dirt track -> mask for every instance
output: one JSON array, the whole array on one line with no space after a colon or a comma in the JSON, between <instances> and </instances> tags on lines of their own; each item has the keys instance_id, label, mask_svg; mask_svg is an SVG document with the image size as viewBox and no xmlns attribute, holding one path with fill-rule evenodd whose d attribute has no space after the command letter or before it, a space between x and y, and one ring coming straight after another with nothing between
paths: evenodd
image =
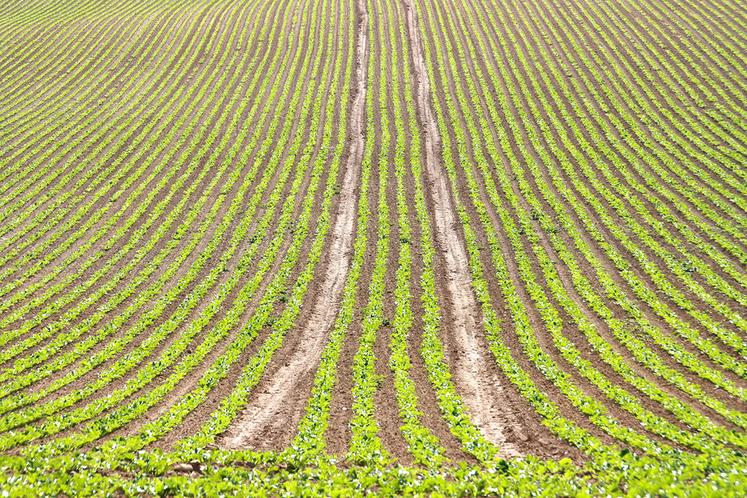
<instances>
[{"instance_id":1,"label":"dirt track","mask_svg":"<svg viewBox=\"0 0 747 498\"><path fill-rule=\"evenodd\" d=\"M308 381L320 359L327 335L334 322L352 255L352 246L355 233L355 217L357 204L356 191L358 187L364 142L366 88L368 60L368 44L367 40L368 20L365 0L358 0L358 33L356 41L356 83L350 118L350 146L335 219L328 259L328 268L315 299L310 318L302 330L297 331L301 337L292 354L278 369L271 373L271 378L258 387L245 411L222 440L222 444L229 448L275 448L279 441L287 441L293 433L302 414L306 399L297 397L299 387Z\"/></svg>"},{"instance_id":2,"label":"dirt track","mask_svg":"<svg viewBox=\"0 0 747 498\"><path fill-rule=\"evenodd\" d=\"M455 380L472 418L488 440L496 444L500 452L507 457L520 455L520 450L506 441L505 426L511 422L501 408L505 402L499 378L485 374L491 371L486 363L491 360L484 345L480 342L478 320L481 315L472 290L468 258L464 247L457 234L459 223L451 200L446 173L440 162L440 141L438 127L430 105L430 85L414 5L411 0L406 0L406 17L414 70L417 82L417 100L419 116L424 128L427 183L431 189L429 193L434 207L435 232L437 244L441 249L446 271L445 278L447 282L453 321L448 325L459 346L460 354L452 358Z\"/></svg>"}]
</instances>

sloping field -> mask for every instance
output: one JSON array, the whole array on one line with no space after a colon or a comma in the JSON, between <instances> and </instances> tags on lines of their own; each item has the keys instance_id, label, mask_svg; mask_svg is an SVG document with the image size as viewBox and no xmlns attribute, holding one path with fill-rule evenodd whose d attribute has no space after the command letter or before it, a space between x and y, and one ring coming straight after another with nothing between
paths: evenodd
<instances>
[{"instance_id":1,"label":"sloping field","mask_svg":"<svg viewBox=\"0 0 747 498\"><path fill-rule=\"evenodd\" d=\"M747 487L747 90L747 6L740 0L10 0L0 5L0 496L137 495L440 493L451 495L740 495Z\"/></svg>"}]
</instances>

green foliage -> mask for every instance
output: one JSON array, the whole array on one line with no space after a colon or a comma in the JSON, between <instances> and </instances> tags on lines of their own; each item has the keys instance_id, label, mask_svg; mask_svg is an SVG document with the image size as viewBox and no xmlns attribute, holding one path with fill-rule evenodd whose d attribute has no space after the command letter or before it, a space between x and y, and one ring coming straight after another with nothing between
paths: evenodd
<instances>
[{"instance_id":1,"label":"green foliage","mask_svg":"<svg viewBox=\"0 0 747 498\"><path fill-rule=\"evenodd\" d=\"M0 498L7 496L637 496L742 496L747 488L747 416L741 406L746 400L747 208L745 69L744 17L737 2L635 2L472 0L411 2L190 0L75 2L9 2L0 20L0 309ZM335 318L319 358L305 411L289 447L268 452L219 450L220 437L234 425L313 298L313 280L323 271L350 142L349 108L359 60L356 36L367 35L365 130L350 261ZM441 257L432 209L432 175L443 174L458 222L451 229L466 249L475 320L504 381L553 442L573 448L579 459L505 458L470 418L451 370ZM326 441L345 344L354 344L350 373L349 446L342 455L329 455ZM425 169L427 126L415 98L425 78L439 138L438 173ZM396 404L386 427L380 422L383 388ZM424 67L412 51L416 37L423 47ZM398 463L393 450L405 452L411 464ZM381 429L398 431L400 448ZM416 33L404 20L414 14ZM370 22L359 22L363 4Z\"/></svg>"}]
</instances>

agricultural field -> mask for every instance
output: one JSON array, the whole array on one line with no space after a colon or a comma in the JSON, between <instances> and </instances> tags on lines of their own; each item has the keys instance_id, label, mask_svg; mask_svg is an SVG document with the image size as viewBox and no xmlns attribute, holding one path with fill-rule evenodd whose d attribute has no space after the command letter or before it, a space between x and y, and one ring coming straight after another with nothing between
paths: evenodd
<instances>
[{"instance_id":1,"label":"agricultural field","mask_svg":"<svg viewBox=\"0 0 747 498\"><path fill-rule=\"evenodd\" d=\"M747 486L747 3L736 0L7 0L0 3L0 496L382 495L745 496Z\"/></svg>"}]
</instances>

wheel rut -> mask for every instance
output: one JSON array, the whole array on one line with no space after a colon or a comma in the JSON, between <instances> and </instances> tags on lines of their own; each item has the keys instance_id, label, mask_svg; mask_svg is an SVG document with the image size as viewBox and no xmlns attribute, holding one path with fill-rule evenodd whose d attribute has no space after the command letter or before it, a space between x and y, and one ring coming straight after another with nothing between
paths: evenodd
<instances>
[{"instance_id":1,"label":"wheel rut","mask_svg":"<svg viewBox=\"0 0 747 498\"><path fill-rule=\"evenodd\" d=\"M489 356L483 340L479 335L479 326L476 319L479 314L479 308L473 293L467 252L460 240L456 227L460 226L450 195L447 176L439 163L440 139L436 121L430 102L430 85L418 27L416 10L413 0L403 0L405 5L407 32L410 43L412 61L417 83L416 90L417 111L424 130L424 137L426 166L425 170L428 193L432 201L436 242L441 250L445 272L444 279L451 306L451 313L449 327L460 353L450 358L457 388L465 403L472 420L486 438L497 446L502 457L521 456L522 452L518 447L507 440L511 416L503 408L508 402L499 379L491 373ZM512 427L513 432L522 433L521 427Z\"/></svg>"},{"instance_id":2,"label":"wheel rut","mask_svg":"<svg viewBox=\"0 0 747 498\"><path fill-rule=\"evenodd\" d=\"M357 0L358 29L356 43L355 81L356 86L351 110L350 125L351 134L349 151L330 243L327 269L312 308L309 320L301 330L297 331L300 340L296 346L266 380L259 385L242 414L221 441L222 446L232 449L266 449L282 447L290 441L296 429L306 403L306 396L300 396L298 391L305 392L310 377L320 361L326 338L334 323L352 258L357 206L357 192L363 158L364 144L365 110L368 58L368 14L365 0Z\"/></svg>"}]
</instances>

